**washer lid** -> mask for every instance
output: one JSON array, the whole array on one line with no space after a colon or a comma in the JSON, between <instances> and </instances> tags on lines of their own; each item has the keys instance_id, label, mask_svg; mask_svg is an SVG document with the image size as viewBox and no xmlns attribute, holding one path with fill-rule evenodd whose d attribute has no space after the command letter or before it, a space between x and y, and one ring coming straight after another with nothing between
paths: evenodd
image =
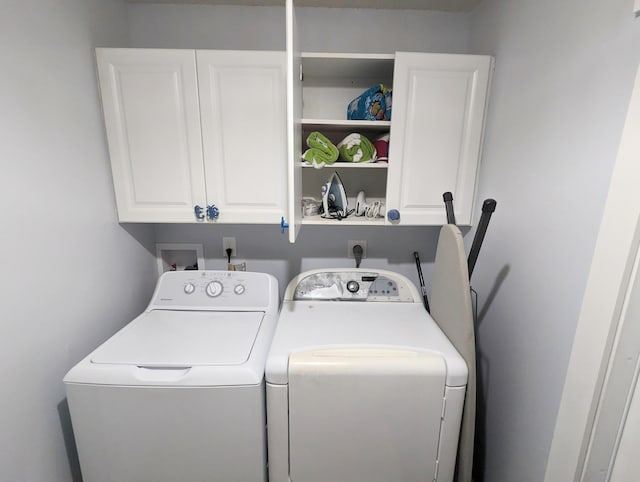
<instances>
[{"instance_id":1,"label":"washer lid","mask_svg":"<svg viewBox=\"0 0 640 482\"><path fill-rule=\"evenodd\" d=\"M141 315L95 351L90 362L97 364L109 364L132 365L140 367L188 367L208 365L240 365L246 362L250 355L264 316L264 312L204 312L170 311L150 311Z\"/></svg>"}]
</instances>

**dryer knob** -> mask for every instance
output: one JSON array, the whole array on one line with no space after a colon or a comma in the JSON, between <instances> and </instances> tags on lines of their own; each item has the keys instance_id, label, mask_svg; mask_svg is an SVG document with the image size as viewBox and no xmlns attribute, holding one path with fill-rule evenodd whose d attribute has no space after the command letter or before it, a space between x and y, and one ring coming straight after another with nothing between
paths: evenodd
<instances>
[{"instance_id":1,"label":"dryer knob","mask_svg":"<svg viewBox=\"0 0 640 482\"><path fill-rule=\"evenodd\" d=\"M223 286L221 282L219 281L213 281L209 283L208 283L205 290L207 295L211 297L216 297L223 293Z\"/></svg>"},{"instance_id":2,"label":"dryer knob","mask_svg":"<svg viewBox=\"0 0 640 482\"><path fill-rule=\"evenodd\" d=\"M346 286L347 290L352 293L357 293L359 290L359 284L357 281L353 280L352 280L348 282Z\"/></svg>"}]
</instances>

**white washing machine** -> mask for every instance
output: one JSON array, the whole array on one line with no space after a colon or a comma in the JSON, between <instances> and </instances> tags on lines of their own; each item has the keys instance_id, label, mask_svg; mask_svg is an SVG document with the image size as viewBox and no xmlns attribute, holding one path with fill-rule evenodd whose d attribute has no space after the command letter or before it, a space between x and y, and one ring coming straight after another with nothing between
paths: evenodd
<instances>
[{"instance_id":1,"label":"white washing machine","mask_svg":"<svg viewBox=\"0 0 640 482\"><path fill-rule=\"evenodd\" d=\"M467 365L423 307L421 296L413 283L404 276L384 270L335 269L309 271L299 275L288 285L266 365L269 466L269 482L327 482L452 481L467 378Z\"/></svg>"},{"instance_id":2,"label":"white washing machine","mask_svg":"<svg viewBox=\"0 0 640 482\"><path fill-rule=\"evenodd\" d=\"M160 277L150 304L145 311L69 371L64 379L82 474L84 482L259 482L267 480L264 364L278 317L279 300L277 279L264 273L215 271L182 271L165 273Z\"/></svg>"}]
</instances>

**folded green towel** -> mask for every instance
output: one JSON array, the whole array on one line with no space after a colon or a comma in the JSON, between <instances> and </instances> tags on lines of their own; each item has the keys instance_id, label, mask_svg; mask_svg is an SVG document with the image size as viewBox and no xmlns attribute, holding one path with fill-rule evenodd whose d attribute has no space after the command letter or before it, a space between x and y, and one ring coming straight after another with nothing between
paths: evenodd
<instances>
[{"instance_id":1,"label":"folded green towel","mask_svg":"<svg viewBox=\"0 0 640 482\"><path fill-rule=\"evenodd\" d=\"M333 164L338 159L339 153L337 148L329 139L319 132L315 131L309 134L306 142L309 149L304 152L302 156L304 160L314 165L314 167L319 168L324 166L324 164Z\"/></svg>"},{"instance_id":2,"label":"folded green towel","mask_svg":"<svg viewBox=\"0 0 640 482\"><path fill-rule=\"evenodd\" d=\"M376 160L377 156L376 150L370 140L358 133L352 133L346 137L337 145L340 155L341 160L352 162L372 162Z\"/></svg>"}]
</instances>

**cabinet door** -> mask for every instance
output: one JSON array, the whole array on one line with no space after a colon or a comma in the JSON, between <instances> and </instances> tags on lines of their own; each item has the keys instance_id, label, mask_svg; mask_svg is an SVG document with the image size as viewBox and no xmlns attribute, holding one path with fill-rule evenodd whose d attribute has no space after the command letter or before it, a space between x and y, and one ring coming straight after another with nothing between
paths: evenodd
<instances>
[{"instance_id":1,"label":"cabinet door","mask_svg":"<svg viewBox=\"0 0 640 482\"><path fill-rule=\"evenodd\" d=\"M286 113L287 133L288 189L288 208L289 241L294 244L301 227L302 219L302 170L301 165L302 143L302 82L301 75L302 63L296 19L296 10L293 0L286 0L286 96L287 109Z\"/></svg>"},{"instance_id":2,"label":"cabinet door","mask_svg":"<svg viewBox=\"0 0 640 482\"><path fill-rule=\"evenodd\" d=\"M141 49L97 49L97 63L119 220L123 222L191 222L195 220L194 205L206 205L205 195L195 61L194 51Z\"/></svg>"},{"instance_id":3,"label":"cabinet door","mask_svg":"<svg viewBox=\"0 0 640 482\"><path fill-rule=\"evenodd\" d=\"M480 156L486 100L493 58L487 56L411 53L397 52L394 70L393 104L387 192L387 210L396 209L400 214L399 224L446 224L446 214L442 195L449 190L453 194L456 223L466 225L471 223L477 172Z\"/></svg>"},{"instance_id":4,"label":"cabinet door","mask_svg":"<svg viewBox=\"0 0 640 482\"><path fill-rule=\"evenodd\" d=\"M251 51L196 51L197 58L206 186L208 203L219 208L219 222L234 223L279 223L286 210L287 163L286 159L285 90L285 52Z\"/></svg>"}]
</instances>

